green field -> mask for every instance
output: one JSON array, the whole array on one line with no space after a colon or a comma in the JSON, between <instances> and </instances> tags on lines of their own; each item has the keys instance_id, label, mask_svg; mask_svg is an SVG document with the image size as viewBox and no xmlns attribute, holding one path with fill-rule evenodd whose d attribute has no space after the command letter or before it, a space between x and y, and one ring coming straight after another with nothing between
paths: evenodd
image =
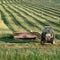
<instances>
[{"instance_id":1,"label":"green field","mask_svg":"<svg viewBox=\"0 0 60 60\"><path fill-rule=\"evenodd\" d=\"M45 49L47 50L43 49L39 49L35 48L34 49L30 48L29 49L25 48L19 49L14 48L16 49L9 48L11 49L2 49L1 47L0 52L1 50L0 55L0 60L59 60L60 59L60 55L59 52L60 54L60 49ZM44 51L44 52L43 53L43 51Z\"/></svg>"},{"instance_id":2,"label":"green field","mask_svg":"<svg viewBox=\"0 0 60 60\"><path fill-rule=\"evenodd\" d=\"M0 60L59 60L60 58L60 5L55 5L52 1L52 3L46 0L42 0L44 1L40 0L41 1L37 0L38 1L34 0L30 0L32 1L26 0L0 0ZM50 26L54 29L55 37L56 44L50 45L52 44L46 43L46 44L42 46L40 43L40 39L36 39L35 41L19 39L18 40L13 38L10 38L8 37L13 36L13 32L30 32L31 30L34 31L38 32L42 32L42 28L43 30L45 26Z\"/></svg>"}]
</instances>

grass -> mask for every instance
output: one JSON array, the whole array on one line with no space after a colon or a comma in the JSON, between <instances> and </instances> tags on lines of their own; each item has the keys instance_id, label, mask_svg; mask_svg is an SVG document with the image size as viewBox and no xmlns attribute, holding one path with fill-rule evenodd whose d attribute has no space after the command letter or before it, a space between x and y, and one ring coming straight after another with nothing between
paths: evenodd
<instances>
[{"instance_id":1,"label":"grass","mask_svg":"<svg viewBox=\"0 0 60 60\"><path fill-rule=\"evenodd\" d=\"M18 8L20 6L18 5L15 7L15 5L10 6L9 4L7 5L7 4L1 5L3 9L1 11L2 12L2 19L4 22L12 31L31 31L32 30L32 28L34 28L33 31L35 30L35 31L41 31L41 28L43 28L44 26L46 26L46 25L50 25L51 27L54 28L54 30L59 33L60 32L59 30L60 30L59 28L60 24L59 24L59 20L57 21L53 19L52 17L48 17L44 15L42 16L43 15L38 13L39 10L39 8L34 8L34 10L32 10L29 7L28 10L26 8L20 5L21 6L21 8ZM46 14L52 15L52 14L46 13ZM58 17L56 16L57 18L56 19L58 19ZM53 15L53 17L56 17ZM31 14L30 12L32 12ZM19 30L16 30L19 29ZM40 9L42 9L40 8ZM8 15L8 17L7 16ZM8 18L8 17L10 17ZM31 19L33 19L31 20ZM50 20L50 19L52 19ZM21 24L21 23L23 23ZM52 25L54 25L52 26ZM55 26L53 27L53 26ZM18 28L16 29L16 28ZM7 8L6 7L7 7ZM32 7L31 8L32 8ZM38 11L37 10L38 10ZM43 11L42 11L43 12ZM46 12L46 11L45 12ZM53 13L53 12L52 12ZM5 15L6 15L6 16ZM59 19L60 19L60 18ZM15 25L15 26L14 26ZM30 28L29 27L30 27ZM29 28L29 29L28 29ZM56 34L57 34L57 33Z\"/></svg>"},{"instance_id":2,"label":"grass","mask_svg":"<svg viewBox=\"0 0 60 60\"><path fill-rule=\"evenodd\" d=\"M60 58L60 49L55 49L57 48L52 49L54 48L47 49L43 48L44 49L34 48L18 48L20 49L12 48L7 49L9 48L2 49L4 48L0 48L0 60L41 60L39 59L44 60L59 60ZM3 57L4 57L4 58L3 59Z\"/></svg>"},{"instance_id":3,"label":"grass","mask_svg":"<svg viewBox=\"0 0 60 60\"><path fill-rule=\"evenodd\" d=\"M28 1L30 0L26 0L26 2L22 2L19 0L0 0L0 6L1 10L0 11L1 11L0 18L0 60L60 60L60 8L55 6L56 5L51 4L51 5L45 3L44 2L45 6L41 4L33 4L30 2ZM47 43L43 45L40 44L40 35L38 39L31 41L33 40L27 39L14 39L13 36L13 32L30 32L31 30L33 31L42 32L42 30L46 25L51 26L54 30L56 35L55 38L56 36L55 42L56 40L56 44L52 44L54 45Z\"/></svg>"},{"instance_id":4,"label":"grass","mask_svg":"<svg viewBox=\"0 0 60 60\"><path fill-rule=\"evenodd\" d=\"M15 40L14 40L7 38L2 39L4 38L0 39L0 60L41 60L39 59L44 60L59 60L60 58L60 41L56 40L56 44L50 45L52 44L48 44L42 45L40 44L40 40L39 42L33 41L29 40L31 41L27 41L25 42L21 40L16 41L18 40L17 39ZM3 57L4 57L4 58L3 59Z\"/></svg>"},{"instance_id":5,"label":"grass","mask_svg":"<svg viewBox=\"0 0 60 60\"><path fill-rule=\"evenodd\" d=\"M15 1L9 0L11 1L8 0L7 2L10 2L6 4L6 1L7 0L1 0L1 7L0 5L1 11L0 9L1 13L0 15L1 15L0 19L1 17L0 23L1 21L0 28L0 34L1 36L0 37L4 37L6 34L6 37L9 33L10 35L14 33L13 32L17 31L18 32L24 32L25 31L30 32L32 29L32 31L36 31L41 32L43 28L47 25L52 27L54 30L56 35L56 39L60 40L59 36L60 38L60 36L59 32L60 34L60 27L59 29L60 25L60 15L59 17L60 12L59 14L60 10L54 7L53 9L51 5L49 9L49 7L45 5L46 6L41 5L37 5L29 3L30 4L26 3L28 4L25 3L21 4L17 4L18 1L17 0ZM13 3L10 5L11 2L16 2L14 3ZM3 5L2 3L3 1Z\"/></svg>"}]
</instances>

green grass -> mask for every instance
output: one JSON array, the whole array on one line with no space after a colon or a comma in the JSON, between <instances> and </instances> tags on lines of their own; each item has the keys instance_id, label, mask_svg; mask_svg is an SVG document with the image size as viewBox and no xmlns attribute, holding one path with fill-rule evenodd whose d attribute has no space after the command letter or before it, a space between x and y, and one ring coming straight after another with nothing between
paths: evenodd
<instances>
[{"instance_id":1,"label":"green grass","mask_svg":"<svg viewBox=\"0 0 60 60\"><path fill-rule=\"evenodd\" d=\"M57 6L57 5L50 3L52 4L47 4L44 2L43 2L40 4L36 4L32 3L28 0L25 1L25 0L24 1L24 2L19 1L21 0L0 0L0 9L1 7L0 12L1 10L0 19L0 60L60 60L60 7ZM14 39L13 36L13 32L30 32L31 30L33 31L42 32L42 30L46 25L49 26L51 26L53 28L56 35L55 38L56 44L52 44L54 45L47 43L45 45L41 45L40 42L40 38L37 39L33 41L28 39ZM35 2L35 0L32 1ZM44 4L44 5L41 4L45 3ZM36 2L39 3L41 2Z\"/></svg>"},{"instance_id":2,"label":"green grass","mask_svg":"<svg viewBox=\"0 0 60 60\"><path fill-rule=\"evenodd\" d=\"M60 25L60 22L59 24L60 19L60 15L59 17L60 12L58 15L59 10L55 9L54 10L47 7L48 8L46 8L41 5L42 6L36 5L32 5L34 6L30 5L26 6L26 4L23 5L19 4L16 3L16 5L14 4L9 5L11 4L4 4L2 5L1 3L1 16L2 14L1 19L2 17L1 21L3 21L6 26L13 32L17 31L18 32L22 32L26 31L30 32L32 29L32 31L36 31L41 32L42 29L46 26L51 26L54 30L56 35L58 35L58 37L60 36L59 34L60 32L60 27L59 29ZM57 38L59 41L60 38L59 38Z\"/></svg>"},{"instance_id":3,"label":"green grass","mask_svg":"<svg viewBox=\"0 0 60 60\"><path fill-rule=\"evenodd\" d=\"M60 60L60 49L55 49L57 48L52 49L54 48L47 49L43 48L44 49L34 48L18 48L20 49L12 48L7 49L9 48L7 48L3 49L5 48L0 48L0 60L41 60L39 59L44 60ZM4 57L4 58L3 59L3 57Z\"/></svg>"},{"instance_id":4,"label":"green grass","mask_svg":"<svg viewBox=\"0 0 60 60\"><path fill-rule=\"evenodd\" d=\"M59 40L60 40L60 27L59 29L60 25L60 12L59 14L60 10L54 7L53 9L51 5L50 7L45 5L46 6L42 5L37 4L39 5L37 5L29 3L28 5L28 3L24 3L22 4L18 3L18 0L14 1L10 0L11 1L8 0L6 3L6 0L1 0L1 7L0 5L1 11L0 9L1 13L0 16L1 14L0 20L1 18L0 23L1 21L0 28L0 38L3 38L3 41L6 36L7 38L12 35L13 35L13 32L26 32L24 31L30 32L31 30L34 31L41 32L43 28L47 25L47 26L51 26L54 30L56 35L56 39ZM2 3L3 1L3 5ZM8 2L10 3L7 3Z\"/></svg>"}]
</instances>

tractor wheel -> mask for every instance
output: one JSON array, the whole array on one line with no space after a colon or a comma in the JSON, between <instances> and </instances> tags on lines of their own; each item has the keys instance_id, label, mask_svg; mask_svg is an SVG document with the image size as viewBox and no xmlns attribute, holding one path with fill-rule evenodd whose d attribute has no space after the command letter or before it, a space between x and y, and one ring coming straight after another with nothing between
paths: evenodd
<instances>
[{"instance_id":1,"label":"tractor wheel","mask_svg":"<svg viewBox=\"0 0 60 60\"><path fill-rule=\"evenodd\" d=\"M41 41L42 46L45 42L43 41Z\"/></svg>"},{"instance_id":2,"label":"tractor wheel","mask_svg":"<svg viewBox=\"0 0 60 60\"><path fill-rule=\"evenodd\" d=\"M53 39L51 39L51 44L55 44L53 42Z\"/></svg>"}]
</instances>

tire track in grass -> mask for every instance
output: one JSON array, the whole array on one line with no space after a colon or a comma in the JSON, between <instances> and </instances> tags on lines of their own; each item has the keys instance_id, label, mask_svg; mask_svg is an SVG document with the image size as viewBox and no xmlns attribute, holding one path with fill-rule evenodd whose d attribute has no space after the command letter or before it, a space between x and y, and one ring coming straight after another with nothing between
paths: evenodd
<instances>
[{"instance_id":1,"label":"tire track in grass","mask_svg":"<svg viewBox=\"0 0 60 60\"><path fill-rule=\"evenodd\" d=\"M5 0L5 3L8 3L7 0Z\"/></svg>"},{"instance_id":2,"label":"tire track in grass","mask_svg":"<svg viewBox=\"0 0 60 60\"><path fill-rule=\"evenodd\" d=\"M0 4L4 3L2 1L2 0L0 0Z\"/></svg>"},{"instance_id":3,"label":"tire track in grass","mask_svg":"<svg viewBox=\"0 0 60 60\"><path fill-rule=\"evenodd\" d=\"M56 30L55 31L59 32L60 30L56 29L56 27L52 29Z\"/></svg>"},{"instance_id":4,"label":"tire track in grass","mask_svg":"<svg viewBox=\"0 0 60 60\"><path fill-rule=\"evenodd\" d=\"M27 31L31 32L30 31L30 30L26 28L26 27L21 24L23 23L18 22L14 15L8 10L7 9L4 5L2 5L5 10L9 15L10 13L10 17L14 18L13 19L13 22L18 26L20 27L19 29L22 30L20 29L21 27L26 30ZM17 31L18 31L18 30L17 29Z\"/></svg>"},{"instance_id":5,"label":"tire track in grass","mask_svg":"<svg viewBox=\"0 0 60 60\"><path fill-rule=\"evenodd\" d=\"M3 0L1 0L2 5L3 4Z\"/></svg>"},{"instance_id":6,"label":"tire track in grass","mask_svg":"<svg viewBox=\"0 0 60 60\"><path fill-rule=\"evenodd\" d=\"M19 0L15 0L16 4L18 1Z\"/></svg>"},{"instance_id":7,"label":"tire track in grass","mask_svg":"<svg viewBox=\"0 0 60 60\"><path fill-rule=\"evenodd\" d=\"M4 0L5 2L6 4L7 2L8 1Z\"/></svg>"},{"instance_id":8,"label":"tire track in grass","mask_svg":"<svg viewBox=\"0 0 60 60\"><path fill-rule=\"evenodd\" d=\"M60 32L60 30L56 29L56 27L52 29L56 30L54 31ZM16 7L16 6L15 5L15 7ZM21 7L20 6L20 8L21 8ZM23 7L22 6L22 8L23 8ZM17 9L18 9L18 8L17 7ZM25 9L24 8L24 10L25 10ZM35 13L35 15L36 15L36 14ZM50 23L50 22L49 21L49 23Z\"/></svg>"},{"instance_id":9,"label":"tire track in grass","mask_svg":"<svg viewBox=\"0 0 60 60\"><path fill-rule=\"evenodd\" d=\"M37 8L41 8L45 10L49 11L56 14L60 15L60 12L59 14L60 10L58 11L50 9L49 8L44 6L45 5L31 5L31 4L28 6L32 6Z\"/></svg>"},{"instance_id":10,"label":"tire track in grass","mask_svg":"<svg viewBox=\"0 0 60 60\"><path fill-rule=\"evenodd\" d=\"M54 29L54 30L59 32L59 30Z\"/></svg>"},{"instance_id":11,"label":"tire track in grass","mask_svg":"<svg viewBox=\"0 0 60 60\"><path fill-rule=\"evenodd\" d=\"M57 10L57 9L53 7L53 9L50 5L50 7L48 6L44 7L47 8L53 11L60 12L60 10Z\"/></svg>"},{"instance_id":12,"label":"tire track in grass","mask_svg":"<svg viewBox=\"0 0 60 60\"><path fill-rule=\"evenodd\" d=\"M60 30L56 29L56 27L52 29L56 30L54 31L60 32ZM26 11L32 12L33 14L33 11L27 10L27 9L26 7ZM22 6L22 8L23 8L23 7ZM25 9L24 8L24 10L25 10ZM36 15L36 14L35 13L35 15Z\"/></svg>"},{"instance_id":13,"label":"tire track in grass","mask_svg":"<svg viewBox=\"0 0 60 60\"><path fill-rule=\"evenodd\" d=\"M17 11L16 11L12 9L14 7L10 8L8 7L10 6L6 5L4 6L8 6L6 7L10 10L8 11L12 11L10 12L13 13L14 16L16 16L17 21L21 23L21 24L26 26L26 29L27 27L30 31L32 28L30 27L29 29L29 25L27 23L26 24L24 20L26 19L21 18L24 16L18 16Z\"/></svg>"},{"instance_id":14,"label":"tire track in grass","mask_svg":"<svg viewBox=\"0 0 60 60\"><path fill-rule=\"evenodd\" d=\"M46 17L43 17L40 14L38 15L39 16L38 18L40 18L40 17L46 20L48 22L52 24L53 23L54 25L57 25L57 26L60 25L53 21L48 20ZM32 14L30 15L32 17L33 16ZM16 8L16 5L15 8ZM34 14L37 15L37 14ZM17 9L18 9L18 8ZM36 13L36 12L35 12ZM32 15L32 16L31 15ZM39 15L40 15L40 16ZM60 26L59 26L60 27Z\"/></svg>"},{"instance_id":15,"label":"tire track in grass","mask_svg":"<svg viewBox=\"0 0 60 60\"><path fill-rule=\"evenodd\" d=\"M41 30L41 28L34 24L36 23L29 21L29 17L28 19L25 13L24 15L21 11L19 12L17 12L16 9L9 8L11 9L17 13L18 14L20 14L18 15L22 17L26 20L24 21L27 22L30 26L31 24L31 28L32 26L37 28L37 29Z\"/></svg>"},{"instance_id":16,"label":"tire track in grass","mask_svg":"<svg viewBox=\"0 0 60 60\"><path fill-rule=\"evenodd\" d=\"M5 4L9 3L7 4L13 3L11 0L5 0L8 2Z\"/></svg>"},{"instance_id":17,"label":"tire track in grass","mask_svg":"<svg viewBox=\"0 0 60 60\"><path fill-rule=\"evenodd\" d=\"M56 14L60 15L59 11L60 13L60 10L56 11L57 10L53 10L45 6L41 5L36 5L36 7L48 10L49 11L54 12Z\"/></svg>"},{"instance_id":18,"label":"tire track in grass","mask_svg":"<svg viewBox=\"0 0 60 60\"><path fill-rule=\"evenodd\" d=\"M13 0L10 0L10 3L14 3Z\"/></svg>"},{"instance_id":19,"label":"tire track in grass","mask_svg":"<svg viewBox=\"0 0 60 60\"><path fill-rule=\"evenodd\" d=\"M46 17L48 19L50 19L54 21L52 22L56 21L57 23L57 21L50 17L45 15L45 14L42 15L42 10L40 13L36 13L38 12L33 10L34 9L27 8L22 6L22 8L30 12L31 12L39 17L40 17L40 15ZM19 7L20 7L20 6L19 5Z\"/></svg>"},{"instance_id":20,"label":"tire track in grass","mask_svg":"<svg viewBox=\"0 0 60 60\"><path fill-rule=\"evenodd\" d=\"M45 12L57 17L60 17L60 15L58 15L52 12L45 9L42 10ZM34 8L38 10L41 10L42 8L41 7L39 8L35 6L28 6Z\"/></svg>"},{"instance_id":21,"label":"tire track in grass","mask_svg":"<svg viewBox=\"0 0 60 60\"><path fill-rule=\"evenodd\" d=\"M11 0L10 0L11 2L13 1Z\"/></svg>"},{"instance_id":22,"label":"tire track in grass","mask_svg":"<svg viewBox=\"0 0 60 60\"><path fill-rule=\"evenodd\" d=\"M30 14L24 13L27 15L31 17L33 16L28 15ZM13 6L14 7L19 10L17 7ZM25 11L20 10L23 12ZM33 22L35 22L34 20ZM10 7L9 6L9 8L10 8ZM31 19L31 21L32 21L32 20ZM28 22L27 21L27 23L28 23ZM36 23L37 23L37 22L36 21ZM31 23L30 22L30 24L31 24Z\"/></svg>"},{"instance_id":23,"label":"tire track in grass","mask_svg":"<svg viewBox=\"0 0 60 60\"><path fill-rule=\"evenodd\" d=\"M20 11L20 10L26 14L27 15L35 19L33 20L36 20L37 23L37 20L39 24L39 21L42 25L46 25L46 24L36 19L35 17L31 16L32 15L27 13L28 11L27 12L22 10L15 6L12 7L14 7Z\"/></svg>"},{"instance_id":24,"label":"tire track in grass","mask_svg":"<svg viewBox=\"0 0 60 60\"><path fill-rule=\"evenodd\" d=\"M1 1L3 5L3 0L1 0Z\"/></svg>"},{"instance_id":25,"label":"tire track in grass","mask_svg":"<svg viewBox=\"0 0 60 60\"><path fill-rule=\"evenodd\" d=\"M47 7L45 7L45 9L49 9L47 10L55 13L59 15L60 15L60 11L54 10Z\"/></svg>"},{"instance_id":26,"label":"tire track in grass","mask_svg":"<svg viewBox=\"0 0 60 60\"><path fill-rule=\"evenodd\" d=\"M24 7L29 8L32 10L33 10L38 13L43 13L43 15L50 17L54 19L58 18L50 14L48 14L45 12L41 10L36 9L29 6L24 6L23 4ZM18 3L18 5L19 5L19 4Z\"/></svg>"},{"instance_id":27,"label":"tire track in grass","mask_svg":"<svg viewBox=\"0 0 60 60\"><path fill-rule=\"evenodd\" d=\"M52 11L45 8L39 7L48 13L58 17L60 17L60 14ZM38 9L40 8L35 7Z\"/></svg>"},{"instance_id":28,"label":"tire track in grass","mask_svg":"<svg viewBox=\"0 0 60 60\"><path fill-rule=\"evenodd\" d=\"M44 7L45 8L41 7L37 8L39 7L35 7L35 8L40 9L40 8L46 11L49 13L54 15L58 17L60 16L58 12L58 15L57 12L52 12L51 10L47 10L49 9ZM33 5L33 7L34 7L34 6Z\"/></svg>"},{"instance_id":29,"label":"tire track in grass","mask_svg":"<svg viewBox=\"0 0 60 60\"><path fill-rule=\"evenodd\" d=\"M7 0L8 4L13 3L11 0Z\"/></svg>"},{"instance_id":30,"label":"tire track in grass","mask_svg":"<svg viewBox=\"0 0 60 60\"><path fill-rule=\"evenodd\" d=\"M16 1L12 0L13 3L16 3L14 2Z\"/></svg>"},{"instance_id":31,"label":"tire track in grass","mask_svg":"<svg viewBox=\"0 0 60 60\"><path fill-rule=\"evenodd\" d=\"M10 25L7 18L6 19L6 15L2 12L4 11L1 11L2 14L1 15L2 19L6 25L7 25L10 30L15 31Z\"/></svg>"},{"instance_id":32,"label":"tire track in grass","mask_svg":"<svg viewBox=\"0 0 60 60\"><path fill-rule=\"evenodd\" d=\"M29 6L28 5L34 6L32 5L37 6L41 7L39 6L41 6L55 11L60 12L60 10L59 10L56 8L52 6L45 5L39 4L41 5L36 4L38 5L34 4L30 4L25 2L24 6L25 5Z\"/></svg>"},{"instance_id":33,"label":"tire track in grass","mask_svg":"<svg viewBox=\"0 0 60 60\"><path fill-rule=\"evenodd\" d=\"M2 11L5 15L4 14L5 17L3 21L5 22L3 23L7 23L7 25L13 32L16 31L20 31L20 29L23 30L13 22L13 17L10 17L10 14L9 14L5 11L3 5L2 7Z\"/></svg>"},{"instance_id":34,"label":"tire track in grass","mask_svg":"<svg viewBox=\"0 0 60 60\"><path fill-rule=\"evenodd\" d=\"M33 11L29 10L28 8L25 8L25 7L21 7L27 10L25 11L32 12L33 13ZM60 30L56 29L56 27L54 28L55 31L60 32ZM37 14L35 14L36 16ZM40 15L39 13L38 15ZM36 13L34 12L34 13ZM58 23L58 22L57 23ZM50 24L50 23L49 23Z\"/></svg>"},{"instance_id":35,"label":"tire track in grass","mask_svg":"<svg viewBox=\"0 0 60 60\"><path fill-rule=\"evenodd\" d=\"M15 29L17 32L22 30L23 32L23 29L19 26L16 27L18 28L14 27L16 24L12 26L17 29ZM13 21L13 16L12 19ZM10 14L10 16L11 16L11 15ZM25 30L24 29L24 31L25 31Z\"/></svg>"},{"instance_id":36,"label":"tire track in grass","mask_svg":"<svg viewBox=\"0 0 60 60\"><path fill-rule=\"evenodd\" d=\"M9 29L7 25L3 22L2 18L1 16L0 23L0 38L4 37L8 37L8 36L13 34L14 33L10 30L12 29Z\"/></svg>"},{"instance_id":37,"label":"tire track in grass","mask_svg":"<svg viewBox=\"0 0 60 60\"><path fill-rule=\"evenodd\" d=\"M12 0L7 0L10 5L11 1Z\"/></svg>"},{"instance_id":38,"label":"tire track in grass","mask_svg":"<svg viewBox=\"0 0 60 60\"><path fill-rule=\"evenodd\" d=\"M2 1L5 3L5 0Z\"/></svg>"},{"instance_id":39,"label":"tire track in grass","mask_svg":"<svg viewBox=\"0 0 60 60\"><path fill-rule=\"evenodd\" d=\"M9 5L11 3L13 2L10 0L8 0Z\"/></svg>"},{"instance_id":40,"label":"tire track in grass","mask_svg":"<svg viewBox=\"0 0 60 60\"><path fill-rule=\"evenodd\" d=\"M13 0L13 3L16 3L16 0Z\"/></svg>"},{"instance_id":41,"label":"tire track in grass","mask_svg":"<svg viewBox=\"0 0 60 60\"><path fill-rule=\"evenodd\" d=\"M60 13L55 11L53 11L49 9L44 7L45 8L41 7L43 9L48 11L52 13L52 11L55 15L60 17Z\"/></svg>"},{"instance_id":42,"label":"tire track in grass","mask_svg":"<svg viewBox=\"0 0 60 60\"><path fill-rule=\"evenodd\" d=\"M55 31L59 32L60 30L56 29L56 27L52 29L56 30ZM27 10L26 9L26 11L27 11ZM50 22L49 21L49 23L50 23Z\"/></svg>"},{"instance_id":43,"label":"tire track in grass","mask_svg":"<svg viewBox=\"0 0 60 60\"><path fill-rule=\"evenodd\" d=\"M47 13L42 10L38 10L34 8L26 6L23 7L28 8L36 12L44 15L52 18L56 20L58 18L54 16Z\"/></svg>"},{"instance_id":44,"label":"tire track in grass","mask_svg":"<svg viewBox=\"0 0 60 60\"><path fill-rule=\"evenodd\" d=\"M0 10L1 13L0 18L0 32L1 36L3 34L9 33L13 33L12 32L4 22L3 23L2 16L2 11Z\"/></svg>"},{"instance_id":45,"label":"tire track in grass","mask_svg":"<svg viewBox=\"0 0 60 60\"><path fill-rule=\"evenodd\" d=\"M60 24L59 23L56 23L57 21L55 22L56 21L48 20L48 19L45 20L49 21L52 24L53 23L54 25L57 25L57 27L59 26L60 27ZM35 14L38 16L39 18L40 16L39 16L40 14L38 15L38 13ZM42 16L41 16L42 17ZM43 17L44 17L44 16ZM45 17L46 18L46 17Z\"/></svg>"},{"instance_id":46,"label":"tire track in grass","mask_svg":"<svg viewBox=\"0 0 60 60\"><path fill-rule=\"evenodd\" d=\"M55 19L51 17L50 16L43 13L42 11L41 12L38 10L38 11L35 10L33 8L31 9L29 7L24 7L22 6L22 8L26 9L28 11L36 14L39 18L41 14L41 16L46 16L47 19L50 19L57 22L56 19ZM39 12L38 11L39 11ZM38 12L38 13L37 12ZM59 19L58 19L59 20Z\"/></svg>"},{"instance_id":47,"label":"tire track in grass","mask_svg":"<svg viewBox=\"0 0 60 60\"><path fill-rule=\"evenodd\" d=\"M5 4L9 3L8 0L5 0Z\"/></svg>"},{"instance_id":48,"label":"tire track in grass","mask_svg":"<svg viewBox=\"0 0 60 60\"><path fill-rule=\"evenodd\" d=\"M36 12L44 15L52 18L56 20L58 18L54 16L46 13L41 10L38 10L31 7L25 6L23 5L25 7L35 11ZM18 4L17 4L18 6L22 6Z\"/></svg>"}]
</instances>

